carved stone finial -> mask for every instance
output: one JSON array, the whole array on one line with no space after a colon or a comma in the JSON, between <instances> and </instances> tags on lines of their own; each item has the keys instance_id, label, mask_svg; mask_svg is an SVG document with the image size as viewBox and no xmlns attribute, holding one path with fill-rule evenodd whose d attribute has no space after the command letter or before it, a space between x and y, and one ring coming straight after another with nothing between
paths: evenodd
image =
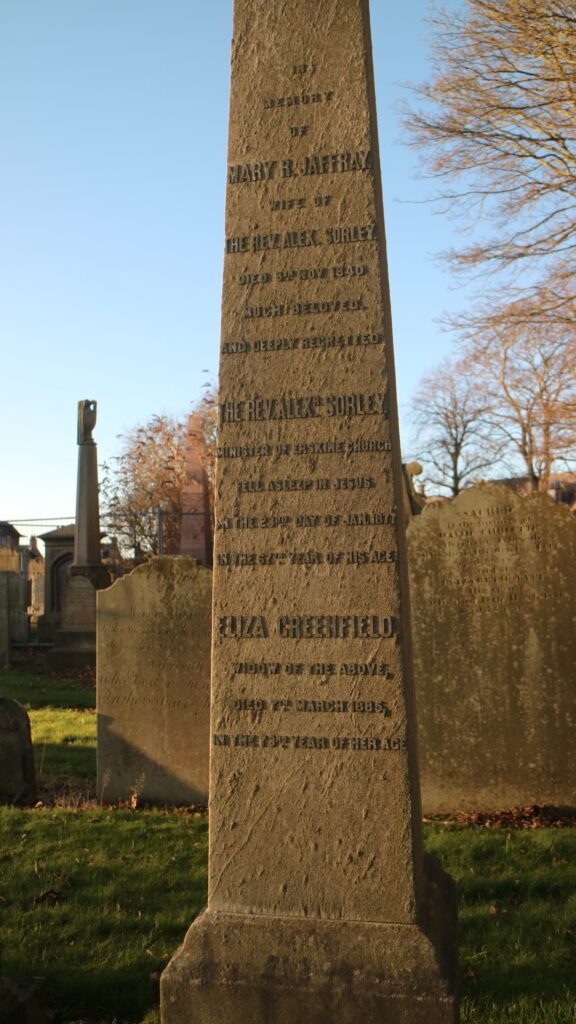
<instances>
[{"instance_id":1,"label":"carved stone finial","mask_svg":"<svg viewBox=\"0 0 576 1024\"><path fill-rule=\"evenodd\" d=\"M93 444L92 432L95 426L97 417L97 402L94 400L83 400L78 402L78 444Z\"/></svg>"},{"instance_id":2,"label":"carved stone finial","mask_svg":"<svg viewBox=\"0 0 576 1024\"><path fill-rule=\"evenodd\" d=\"M420 514L426 504L426 499L423 488L418 492L415 490L414 477L422 473L423 471L421 464L417 462L412 462L407 464L403 464L404 490L404 501L405 521L407 526L413 516Z\"/></svg>"}]
</instances>

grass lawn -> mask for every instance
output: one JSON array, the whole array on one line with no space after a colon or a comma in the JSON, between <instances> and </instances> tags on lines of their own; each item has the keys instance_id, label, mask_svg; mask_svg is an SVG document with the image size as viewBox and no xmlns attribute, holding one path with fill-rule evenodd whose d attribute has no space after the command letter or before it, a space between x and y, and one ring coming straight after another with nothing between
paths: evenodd
<instances>
[{"instance_id":1,"label":"grass lawn","mask_svg":"<svg viewBox=\"0 0 576 1024\"><path fill-rule=\"evenodd\" d=\"M43 663L30 656L21 656L16 659L16 666L9 671L0 672L0 692L2 696L18 700L29 713L34 746L36 770L39 780L46 778L50 783L78 779L96 779L96 734L95 687L85 681L63 680L46 675L43 670Z\"/></svg>"},{"instance_id":2,"label":"grass lawn","mask_svg":"<svg viewBox=\"0 0 576 1024\"><path fill-rule=\"evenodd\" d=\"M0 693L20 700L30 711L38 772L54 793L68 785L66 806L43 805L32 809L0 808L0 893L2 972L18 976L40 975L45 979L52 1024L142 1024L158 1023L158 976L206 899L206 816L198 813L118 809L69 798L77 781L93 779L95 770L95 736L94 691L81 682L52 680L28 662L0 675ZM459 883L462 1024L574 1024L576 1020L576 828L511 830L426 824L426 844Z\"/></svg>"},{"instance_id":3,"label":"grass lawn","mask_svg":"<svg viewBox=\"0 0 576 1024\"><path fill-rule=\"evenodd\" d=\"M493 830L463 827L455 828L427 825L425 829L427 849L435 854L458 883L459 903L462 1021L466 1024L570 1024L576 1020L576 829Z\"/></svg>"},{"instance_id":4,"label":"grass lawn","mask_svg":"<svg viewBox=\"0 0 576 1024\"><path fill-rule=\"evenodd\" d=\"M3 920L2 951L3 973L46 977L49 1008L53 1022L91 1021L158 1021L158 976L181 941L188 926L205 901L207 869L206 816L194 817L159 811L131 811L99 808L77 811L63 808L26 810L2 808L0 814L3 841L0 856L0 899Z\"/></svg>"}]
</instances>

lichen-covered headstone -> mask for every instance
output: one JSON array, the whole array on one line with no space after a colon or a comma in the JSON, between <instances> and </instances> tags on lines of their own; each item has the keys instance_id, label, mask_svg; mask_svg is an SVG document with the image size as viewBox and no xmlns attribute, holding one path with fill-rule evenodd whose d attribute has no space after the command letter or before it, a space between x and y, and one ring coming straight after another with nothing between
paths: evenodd
<instances>
[{"instance_id":1,"label":"lichen-covered headstone","mask_svg":"<svg viewBox=\"0 0 576 1024\"><path fill-rule=\"evenodd\" d=\"M408 537L423 805L429 813L460 809L491 810L531 804L576 805L576 521L566 505L554 504L546 494L537 493L522 498L505 486L487 483L464 491L452 502L431 504L409 524Z\"/></svg>"},{"instance_id":2,"label":"lichen-covered headstone","mask_svg":"<svg viewBox=\"0 0 576 1024\"><path fill-rule=\"evenodd\" d=\"M29 717L26 711L19 702L8 698L0 697L0 801L12 803L31 798L36 790L36 779Z\"/></svg>"},{"instance_id":3,"label":"lichen-covered headstone","mask_svg":"<svg viewBox=\"0 0 576 1024\"><path fill-rule=\"evenodd\" d=\"M212 572L192 558L169 556L153 559L98 594L97 632L98 794L108 801L136 799L166 805L205 804L208 796L210 649Z\"/></svg>"}]
</instances>

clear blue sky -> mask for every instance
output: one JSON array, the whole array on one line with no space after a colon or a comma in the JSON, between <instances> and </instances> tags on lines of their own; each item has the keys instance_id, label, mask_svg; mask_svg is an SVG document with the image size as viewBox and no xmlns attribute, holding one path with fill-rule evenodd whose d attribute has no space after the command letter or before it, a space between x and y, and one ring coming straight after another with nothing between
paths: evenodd
<instances>
[{"instance_id":1,"label":"clear blue sky","mask_svg":"<svg viewBox=\"0 0 576 1024\"><path fill-rule=\"evenodd\" d=\"M118 434L157 413L186 414L209 378L217 379L232 0L1 0L0 5L0 320L2 359L0 374L0 520L74 515L75 501L77 400L94 397L98 402L97 440L101 462L119 450ZM401 4L372 0L372 28L400 406L404 409L421 376L448 352L452 342L433 321L446 309L462 308L463 296L431 256L455 241L451 225L420 201L431 192L431 184L417 180L417 155L405 145L395 107L403 82L421 80L427 76L427 0L411 0Z\"/></svg>"}]
</instances>

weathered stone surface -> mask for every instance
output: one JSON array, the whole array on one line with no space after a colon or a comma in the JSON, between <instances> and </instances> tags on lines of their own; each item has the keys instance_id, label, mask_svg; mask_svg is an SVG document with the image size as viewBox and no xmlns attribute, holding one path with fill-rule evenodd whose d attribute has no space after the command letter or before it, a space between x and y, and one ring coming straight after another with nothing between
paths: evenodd
<instances>
[{"instance_id":1,"label":"weathered stone surface","mask_svg":"<svg viewBox=\"0 0 576 1024\"><path fill-rule=\"evenodd\" d=\"M0 571L0 668L8 667L10 660L10 644L28 643L30 637L29 624L29 617L27 613L29 582L14 571Z\"/></svg>"},{"instance_id":2,"label":"weathered stone surface","mask_svg":"<svg viewBox=\"0 0 576 1024\"><path fill-rule=\"evenodd\" d=\"M173 805L207 802L209 769L210 643L212 572L191 558L170 556L153 559L98 594L97 708L98 714L98 793L105 800L129 799L134 794L144 801Z\"/></svg>"},{"instance_id":3,"label":"weathered stone surface","mask_svg":"<svg viewBox=\"0 0 576 1024\"><path fill-rule=\"evenodd\" d=\"M64 631L94 632L96 620L96 590L88 578L83 576L73 576L67 581L64 592L61 624Z\"/></svg>"},{"instance_id":4,"label":"weathered stone surface","mask_svg":"<svg viewBox=\"0 0 576 1024\"><path fill-rule=\"evenodd\" d=\"M435 865L437 888L429 887L440 930L412 925L387 924L382 922L285 919L204 911L189 930L184 943L171 962L168 975L163 975L163 1018L179 1022L195 1021L204 1024L264 1021L270 1024L326 1024L334 1019L343 1024L427 1024L456 1020L452 993L456 982L453 959L439 965L438 950L454 947L457 943L455 891L450 879Z\"/></svg>"},{"instance_id":5,"label":"weathered stone surface","mask_svg":"<svg viewBox=\"0 0 576 1024\"><path fill-rule=\"evenodd\" d=\"M96 657L96 590L90 579L85 576L77 575L66 578L62 599L62 610L60 620L60 628L56 635L56 645L46 656L46 665L51 672L95 666Z\"/></svg>"},{"instance_id":6,"label":"weathered stone surface","mask_svg":"<svg viewBox=\"0 0 576 1024\"><path fill-rule=\"evenodd\" d=\"M6 588L6 598L8 613L8 623L9 639L11 643L27 643L29 639L29 617L27 613L29 590L29 584L27 579L12 571L1 571L0 576L5 580Z\"/></svg>"},{"instance_id":7,"label":"weathered stone surface","mask_svg":"<svg viewBox=\"0 0 576 1024\"><path fill-rule=\"evenodd\" d=\"M545 493L520 497L505 486L486 484L462 492L454 502L428 505L421 515L413 519L408 531L423 800L424 809L430 813L461 809L490 810L530 804L576 804L576 610L576 588L573 568L576 563L576 522L566 506L554 504Z\"/></svg>"},{"instance_id":8,"label":"weathered stone surface","mask_svg":"<svg viewBox=\"0 0 576 1024\"><path fill-rule=\"evenodd\" d=\"M10 661L9 611L9 600L7 574L0 571L0 669L9 667Z\"/></svg>"},{"instance_id":9,"label":"weathered stone surface","mask_svg":"<svg viewBox=\"0 0 576 1024\"><path fill-rule=\"evenodd\" d=\"M184 952L167 968L162 981L164 1023L329 1021L337 1004L339 1021L454 1022L458 1017L447 963L454 960L452 901L431 915L449 922L441 940L426 931L430 901L421 838L403 516L403 487L396 410L380 177L369 39L368 3L358 0L235 0L221 359L215 554L209 896L208 915L192 925Z\"/></svg>"},{"instance_id":10,"label":"weathered stone surface","mask_svg":"<svg viewBox=\"0 0 576 1024\"><path fill-rule=\"evenodd\" d=\"M36 782L29 716L21 704L14 700L0 697L0 800L14 802L30 797L36 791Z\"/></svg>"}]
</instances>

